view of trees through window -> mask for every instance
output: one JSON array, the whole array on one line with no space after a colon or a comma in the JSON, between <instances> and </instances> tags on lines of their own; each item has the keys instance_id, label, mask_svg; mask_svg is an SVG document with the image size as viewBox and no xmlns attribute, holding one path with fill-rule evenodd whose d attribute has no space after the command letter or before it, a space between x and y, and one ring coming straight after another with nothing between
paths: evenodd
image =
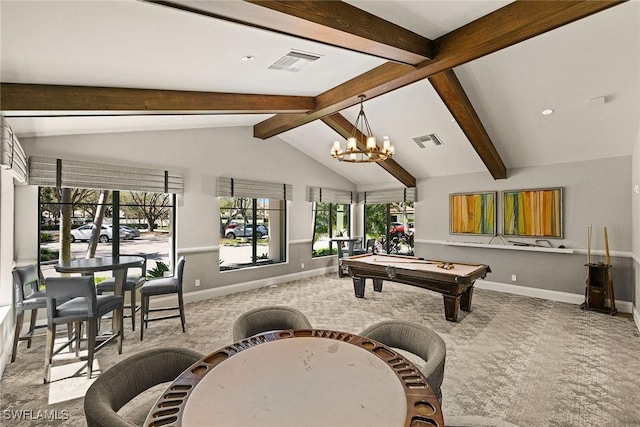
<instances>
[{"instance_id":1,"label":"view of trees through window","mask_svg":"<svg viewBox=\"0 0 640 427\"><path fill-rule=\"evenodd\" d=\"M414 251L414 202L402 202L400 203L376 204L365 204L365 239L375 239L376 243L374 248L376 252L394 254L413 255Z\"/></svg>"},{"instance_id":2,"label":"view of trees through window","mask_svg":"<svg viewBox=\"0 0 640 427\"><path fill-rule=\"evenodd\" d=\"M174 195L162 193L79 189L47 187L40 187L40 264L45 277L57 275L52 266L60 260L106 256L121 254L144 254L148 256L147 269L153 274L159 262L170 265L173 227ZM118 232L113 231L114 210L118 214L119 226ZM109 276L110 272L104 272L104 277ZM100 229L93 226L101 223Z\"/></svg>"},{"instance_id":3,"label":"view of trees through window","mask_svg":"<svg viewBox=\"0 0 640 427\"><path fill-rule=\"evenodd\" d=\"M312 256L315 257L337 254L339 249L336 243L330 241L330 238L348 236L350 227L350 204L337 204L320 202L316 202L313 207L314 217L314 230L312 250Z\"/></svg>"},{"instance_id":4,"label":"view of trees through window","mask_svg":"<svg viewBox=\"0 0 640 427\"><path fill-rule=\"evenodd\" d=\"M220 197L220 270L223 271L282 262L286 261L285 246L286 202L281 200L241 198L237 197Z\"/></svg>"}]
</instances>

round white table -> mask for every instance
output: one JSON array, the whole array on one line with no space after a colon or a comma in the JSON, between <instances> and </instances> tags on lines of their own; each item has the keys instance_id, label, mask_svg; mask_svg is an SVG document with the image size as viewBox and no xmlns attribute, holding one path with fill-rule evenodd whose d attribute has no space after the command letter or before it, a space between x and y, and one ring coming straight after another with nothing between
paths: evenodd
<instances>
[{"instance_id":1,"label":"round white table","mask_svg":"<svg viewBox=\"0 0 640 427\"><path fill-rule=\"evenodd\" d=\"M145 425L153 427L170 425L181 426L249 426L253 427L290 426L321 427L330 426L370 427L411 426L444 426L441 409L433 390L419 370L400 354L374 340L343 332L320 330L285 330L261 334L238 342L212 353L193 365L169 386L149 413Z\"/></svg>"}]
</instances>

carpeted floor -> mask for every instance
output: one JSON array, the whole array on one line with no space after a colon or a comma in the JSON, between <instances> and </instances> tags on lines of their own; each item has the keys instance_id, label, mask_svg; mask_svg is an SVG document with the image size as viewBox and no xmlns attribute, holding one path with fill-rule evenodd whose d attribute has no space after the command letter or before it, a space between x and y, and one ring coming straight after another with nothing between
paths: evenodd
<instances>
[{"instance_id":1,"label":"carpeted floor","mask_svg":"<svg viewBox=\"0 0 640 427\"><path fill-rule=\"evenodd\" d=\"M365 299L355 299L351 279L329 275L188 304L187 309L187 333L181 334L178 319L152 323L140 343L138 333L131 333L129 320L125 320L126 335L122 355L118 355L114 344L97 353L99 368L105 370L118 361L141 350L159 346L182 346L209 353L232 342L231 327L235 318L248 309L266 305L289 305L301 310L315 327L358 333L367 326L384 319L403 319L429 326L441 335L448 347L443 390L443 407L446 425L469 426L640 426L640 336L630 316L612 316L580 310L578 306L478 289L474 291L472 313L461 312L458 323L444 321L442 295L405 285L385 282L382 293L374 293L368 282ZM85 377L65 378L43 386L44 339L40 336L28 350L25 343L20 344L17 361L7 367L0 384L0 426L60 425L69 426L85 425L82 396L90 383ZM82 365L57 362L54 379L73 375Z\"/></svg>"}]
</instances>

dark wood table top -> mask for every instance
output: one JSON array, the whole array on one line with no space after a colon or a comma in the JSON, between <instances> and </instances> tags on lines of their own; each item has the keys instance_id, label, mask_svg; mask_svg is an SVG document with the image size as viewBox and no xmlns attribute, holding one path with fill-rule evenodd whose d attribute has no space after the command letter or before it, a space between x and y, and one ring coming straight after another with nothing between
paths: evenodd
<instances>
[{"instance_id":1,"label":"dark wood table top","mask_svg":"<svg viewBox=\"0 0 640 427\"><path fill-rule=\"evenodd\" d=\"M125 269L132 267L140 267L144 262L144 258L139 256L115 256L113 257L100 257L85 259L77 259L65 262L59 263L54 266L56 271L62 273L89 273L103 271Z\"/></svg>"}]
</instances>

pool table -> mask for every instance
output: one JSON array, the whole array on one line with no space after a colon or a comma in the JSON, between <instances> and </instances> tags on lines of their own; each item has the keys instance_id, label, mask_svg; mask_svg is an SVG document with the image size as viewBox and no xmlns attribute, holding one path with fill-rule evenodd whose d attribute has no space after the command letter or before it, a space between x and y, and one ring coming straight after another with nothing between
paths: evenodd
<instances>
[{"instance_id":1,"label":"pool table","mask_svg":"<svg viewBox=\"0 0 640 427\"><path fill-rule=\"evenodd\" d=\"M352 278L356 297L364 298L365 282L367 278L373 279L374 291L381 292L383 280L388 280L428 289L443 294L445 314L446 320L456 322L460 308L465 311L470 311L474 281L485 277L490 271L489 265L431 260L409 256L378 254L365 254L340 259L339 269L345 269Z\"/></svg>"}]
</instances>

